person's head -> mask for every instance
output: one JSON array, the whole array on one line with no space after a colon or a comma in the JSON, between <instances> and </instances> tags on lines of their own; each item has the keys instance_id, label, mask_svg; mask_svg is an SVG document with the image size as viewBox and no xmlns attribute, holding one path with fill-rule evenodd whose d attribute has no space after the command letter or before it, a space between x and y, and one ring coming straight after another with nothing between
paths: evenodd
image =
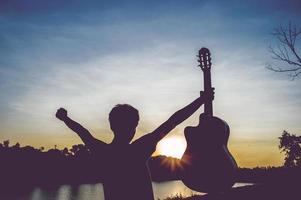
<instances>
[{"instance_id":1,"label":"person's head","mask_svg":"<svg viewBox=\"0 0 301 200\"><path fill-rule=\"evenodd\" d=\"M139 111L130 105L126 104L119 104L114 107L113 108L109 114L109 118L110 126L114 134L114 139L119 141L120 142L125 143L129 143L132 139L134 136L139 120Z\"/></svg>"}]
</instances>

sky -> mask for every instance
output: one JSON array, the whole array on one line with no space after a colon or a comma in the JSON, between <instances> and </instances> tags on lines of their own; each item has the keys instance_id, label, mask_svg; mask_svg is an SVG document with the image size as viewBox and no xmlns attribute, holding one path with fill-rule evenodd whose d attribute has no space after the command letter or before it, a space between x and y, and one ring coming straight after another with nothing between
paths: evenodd
<instances>
[{"instance_id":1,"label":"sky","mask_svg":"<svg viewBox=\"0 0 301 200\"><path fill-rule=\"evenodd\" d=\"M283 156L278 149L279 137L284 130L294 134L301 135L301 104L300 77L293 81L285 74L276 73L266 69L266 65L270 63L277 65L271 58L268 46L278 46L271 33L276 26L292 23L301 26L301 4L298 0L278 1L265 0L245 1L232 0L226 1L179 0L129 1L30 0L16 1L0 0L0 141L9 139L12 144L19 142L23 145L52 148L56 145L61 148L82 142L77 136L69 130L54 116L57 109L63 107L67 109L69 116L89 129L94 136L107 142L112 141L112 134L109 128L108 114L114 105L120 103L128 103L139 109L141 120L138 127L136 138L152 131L179 109L192 102L203 88L203 77L201 69L197 67L197 52L200 47L208 47L212 53L212 81L216 91L213 114L227 121L231 129L229 147L241 167L269 166L278 166L283 164ZM183 137L183 129L189 125L197 125L198 115L204 111L200 110L170 133L170 137ZM300 48L300 39L297 43Z\"/></svg>"}]
</instances>

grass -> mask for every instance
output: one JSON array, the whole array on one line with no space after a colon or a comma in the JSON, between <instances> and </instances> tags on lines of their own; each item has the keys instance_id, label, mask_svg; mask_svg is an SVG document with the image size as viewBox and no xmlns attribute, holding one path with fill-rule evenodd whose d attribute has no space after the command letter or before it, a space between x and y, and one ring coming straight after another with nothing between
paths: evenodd
<instances>
[{"instance_id":1,"label":"grass","mask_svg":"<svg viewBox=\"0 0 301 200\"><path fill-rule=\"evenodd\" d=\"M188 196L184 196L181 194L177 194L173 196L168 197L162 200L181 200L186 199L184 200L189 200L199 197L197 196L201 196L202 195L197 195L192 193L191 196L187 197ZM157 199L160 200L162 199Z\"/></svg>"},{"instance_id":2,"label":"grass","mask_svg":"<svg viewBox=\"0 0 301 200\"><path fill-rule=\"evenodd\" d=\"M192 195L188 197L185 197L181 194L166 198L163 200L270 200L268 199L275 200L300 200L300 181L296 182L283 182L264 184L252 185L234 188L233 188L227 192L219 194Z\"/></svg>"}]
</instances>

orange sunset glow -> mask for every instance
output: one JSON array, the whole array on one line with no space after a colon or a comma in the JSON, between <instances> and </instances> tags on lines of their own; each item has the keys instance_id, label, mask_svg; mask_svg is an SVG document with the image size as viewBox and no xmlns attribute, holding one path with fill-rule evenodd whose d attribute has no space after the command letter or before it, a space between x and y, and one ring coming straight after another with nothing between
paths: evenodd
<instances>
[{"instance_id":1,"label":"orange sunset glow","mask_svg":"<svg viewBox=\"0 0 301 200\"><path fill-rule=\"evenodd\" d=\"M182 156L186 148L186 142L184 138L173 136L175 137L170 137L162 140L158 143L157 148L158 153L162 155L168 156L180 159Z\"/></svg>"}]
</instances>

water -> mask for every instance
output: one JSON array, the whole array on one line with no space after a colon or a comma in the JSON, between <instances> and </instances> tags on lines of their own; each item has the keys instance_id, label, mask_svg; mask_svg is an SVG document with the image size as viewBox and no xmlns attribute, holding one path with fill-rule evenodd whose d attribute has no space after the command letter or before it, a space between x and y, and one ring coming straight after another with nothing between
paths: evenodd
<instances>
[{"instance_id":1,"label":"water","mask_svg":"<svg viewBox=\"0 0 301 200\"><path fill-rule=\"evenodd\" d=\"M4 197L0 195L0 199L11 200L104 200L103 188L101 183L96 184L84 184L76 186L66 185L62 185L55 188L41 188L37 187L27 193L28 194L18 195L14 194L13 196L9 197ZM167 181L169 182L157 183L153 183L153 187L155 199L162 199L180 194L183 196L189 196L193 194L203 194L198 192L191 190L184 185L181 181ZM237 183L234 187L249 185L245 183Z\"/></svg>"}]
</instances>

